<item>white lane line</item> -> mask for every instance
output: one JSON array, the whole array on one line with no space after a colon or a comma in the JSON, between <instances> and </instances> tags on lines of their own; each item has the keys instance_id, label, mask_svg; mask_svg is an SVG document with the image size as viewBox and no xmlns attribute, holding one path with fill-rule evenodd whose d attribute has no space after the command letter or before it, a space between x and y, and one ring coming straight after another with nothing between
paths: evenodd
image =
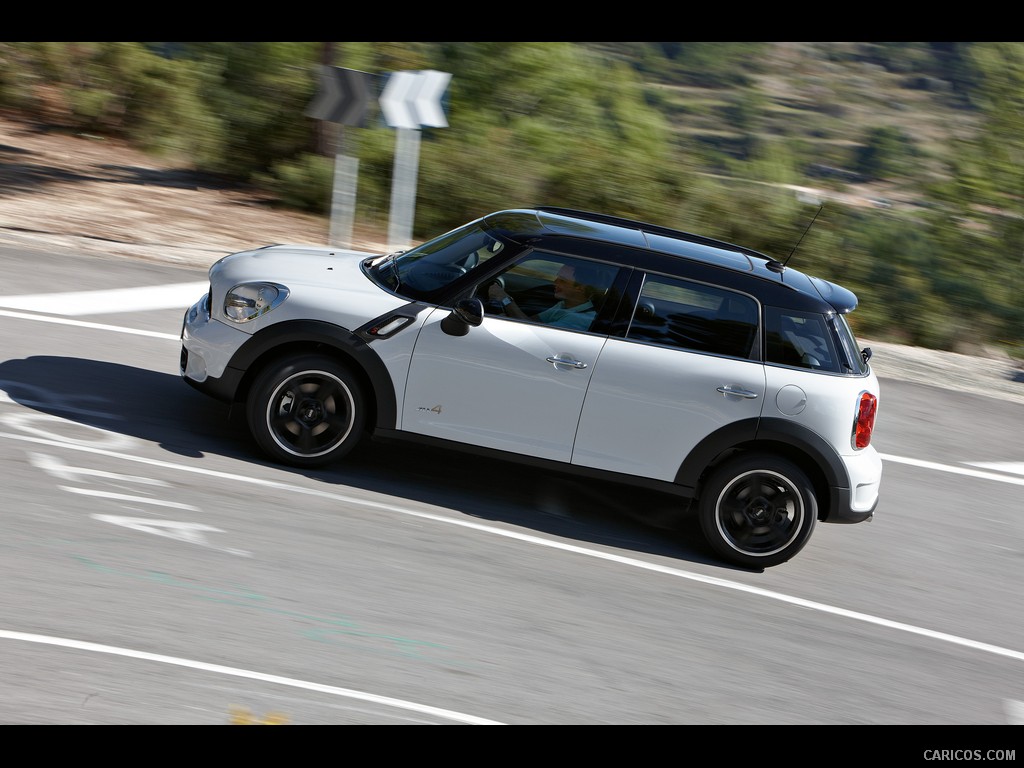
<instances>
[{"instance_id":1,"label":"white lane line","mask_svg":"<svg viewBox=\"0 0 1024 768\"><path fill-rule=\"evenodd\" d=\"M1024 725L1024 702L1016 700L1005 700L1004 705L1007 718L1007 724L1012 725Z\"/></svg>"},{"instance_id":2,"label":"white lane line","mask_svg":"<svg viewBox=\"0 0 1024 768\"><path fill-rule=\"evenodd\" d=\"M289 492L329 499L349 505L380 510L479 531L548 548L560 550L691 581L754 595L817 611L936 640L1024 662L1024 652L1002 647L804 599L754 586L610 553L591 549L449 516L453 511L438 508L443 514L419 511L391 503L387 503L255 477L191 466L83 445L69 444L61 441L11 433L0 433L0 437L86 452L173 470L277 489Z\"/></svg>"},{"instance_id":3,"label":"white lane line","mask_svg":"<svg viewBox=\"0 0 1024 768\"><path fill-rule=\"evenodd\" d=\"M969 465L982 468L994 470L1002 472L1012 473L1024 476L1024 462L968 462Z\"/></svg>"},{"instance_id":4,"label":"white lane line","mask_svg":"<svg viewBox=\"0 0 1024 768\"><path fill-rule=\"evenodd\" d=\"M180 308L183 312L210 288L208 282L190 282L157 286L89 291L8 296L0 296L0 306L64 316L75 316L159 309Z\"/></svg>"},{"instance_id":5,"label":"white lane line","mask_svg":"<svg viewBox=\"0 0 1024 768\"><path fill-rule=\"evenodd\" d=\"M99 644L55 637L10 631L0 629L0 638L5 639L52 645L68 648L115 655L173 665L265 682L355 699L440 717L457 722L481 725L503 725L501 723L453 711L388 697L380 696L359 691L290 678L265 674L243 669Z\"/></svg>"},{"instance_id":6,"label":"white lane line","mask_svg":"<svg viewBox=\"0 0 1024 768\"><path fill-rule=\"evenodd\" d=\"M63 318L50 316L26 314L22 312L9 311L0 309L0 316L10 317L50 323L61 324L107 331L165 339L175 341L180 341L180 335L141 330Z\"/></svg>"},{"instance_id":7,"label":"white lane line","mask_svg":"<svg viewBox=\"0 0 1024 768\"><path fill-rule=\"evenodd\" d=\"M1020 485L1024 485L1024 477L1019 478L1008 475L1003 475L933 462L888 454L879 454L884 461L890 461L928 469L1001 482Z\"/></svg>"},{"instance_id":8,"label":"white lane line","mask_svg":"<svg viewBox=\"0 0 1024 768\"><path fill-rule=\"evenodd\" d=\"M70 493L138 504L145 504L192 512L202 512L200 508L185 503L106 491L98 489L91 489L60 485L59 488Z\"/></svg>"}]
</instances>

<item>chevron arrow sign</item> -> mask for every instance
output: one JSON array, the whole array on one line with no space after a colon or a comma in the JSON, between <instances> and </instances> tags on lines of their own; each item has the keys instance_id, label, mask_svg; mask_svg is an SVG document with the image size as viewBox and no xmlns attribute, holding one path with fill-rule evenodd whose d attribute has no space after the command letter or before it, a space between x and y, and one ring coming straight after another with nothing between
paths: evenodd
<instances>
[{"instance_id":1,"label":"chevron arrow sign","mask_svg":"<svg viewBox=\"0 0 1024 768\"><path fill-rule=\"evenodd\" d=\"M416 129L423 127L447 127L448 124L441 105L441 99L451 78L451 74L432 70L394 72L388 79L379 100L381 109L386 122L390 127Z\"/></svg>"},{"instance_id":2,"label":"chevron arrow sign","mask_svg":"<svg viewBox=\"0 0 1024 768\"><path fill-rule=\"evenodd\" d=\"M318 92L306 111L306 115L310 117L346 125L365 126L369 94L369 75L363 72L339 67L322 66Z\"/></svg>"}]
</instances>

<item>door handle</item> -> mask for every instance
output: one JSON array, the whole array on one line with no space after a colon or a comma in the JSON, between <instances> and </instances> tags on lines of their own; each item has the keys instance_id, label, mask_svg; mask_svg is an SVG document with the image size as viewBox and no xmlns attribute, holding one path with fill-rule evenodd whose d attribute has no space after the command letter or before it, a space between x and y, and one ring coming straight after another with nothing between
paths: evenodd
<instances>
[{"instance_id":1,"label":"door handle","mask_svg":"<svg viewBox=\"0 0 1024 768\"><path fill-rule=\"evenodd\" d=\"M747 399L754 399L758 397L758 393L747 390L740 387L736 387L729 385L725 385L717 388L717 391L725 396L732 395Z\"/></svg>"},{"instance_id":2,"label":"door handle","mask_svg":"<svg viewBox=\"0 0 1024 768\"><path fill-rule=\"evenodd\" d=\"M569 358L556 356L546 358L547 362L551 363L554 365L564 365L571 366L576 369L583 369L587 368L587 363L577 360Z\"/></svg>"}]
</instances>

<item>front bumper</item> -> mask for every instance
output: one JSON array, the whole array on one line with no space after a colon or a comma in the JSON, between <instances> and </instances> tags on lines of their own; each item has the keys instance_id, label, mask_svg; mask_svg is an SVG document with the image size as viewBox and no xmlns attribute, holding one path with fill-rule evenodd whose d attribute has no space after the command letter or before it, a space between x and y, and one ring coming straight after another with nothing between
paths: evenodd
<instances>
[{"instance_id":1,"label":"front bumper","mask_svg":"<svg viewBox=\"0 0 1024 768\"><path fill-rule=\"evenodd\" d=\"M208 293L185 312L182 325L181 337L182 345L179 363L179 373L186 382L198 390L215 398L228 402L232 401L243 373L229 366L230 360L239 347L249 338L248 334L211 319Z\"/></svg>"}]
</instances>

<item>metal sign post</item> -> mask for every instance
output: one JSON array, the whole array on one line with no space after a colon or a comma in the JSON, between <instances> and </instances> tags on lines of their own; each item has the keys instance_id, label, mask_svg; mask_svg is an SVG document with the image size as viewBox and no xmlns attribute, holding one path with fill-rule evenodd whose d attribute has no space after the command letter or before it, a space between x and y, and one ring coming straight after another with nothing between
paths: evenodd
<instances>
[{"instance_id":1,"label":"metal sign post","mask_svg":"<svg viewBox=\"0 0 1024 768\"><path fill-rule=\"evenodd\" d=\"M451 74L430 70L414 72L398 72L391 75L381 95L380 106L389 126L396 128L396 144L388 234L389 250L404 250L411 246L419 157L421 127L446 127L448 124L441 106L441 98L451 78Z\"/></svg>"},{"instance_id":2,"label":"metal sign post","mask_svg":"<svg viewBox=\"0 0 1024 768\"><path fill-rule=\"evenodd\" d=\"M353 239L359 161L357 155L347 156L339 145L339 150L335 157L328 245L351 249Z\"/></svg>"},{"instance_id":3,"label":"metal sign post","mask_svg":"<svg viewBox=\"0 0 1024 768\"><path fill-rule=\"evenodd\" d=\"M419 129L397 128L394 167L391 196L391 204L388 233L389 250L405 250L411 245L418 171L420 140L421 136Z\"/></svg>"},{"instance_id":4,"label":"metal sign post","mask_svg":"<svg viewBox=\"0 0 1024 768\"><path fill-rule=\"evenodd\" d=\"M320 87L314 100L307 109L307 116L339 124L360 126L365 124L369 89L367 73L336 67L324 66L321 70ZM352 234L354 226L358 175L358 157L344 154L345 135L343 131L336 150L330 216L329 245L350 248L352 244Z\"/></svg>"}]
</instances>

